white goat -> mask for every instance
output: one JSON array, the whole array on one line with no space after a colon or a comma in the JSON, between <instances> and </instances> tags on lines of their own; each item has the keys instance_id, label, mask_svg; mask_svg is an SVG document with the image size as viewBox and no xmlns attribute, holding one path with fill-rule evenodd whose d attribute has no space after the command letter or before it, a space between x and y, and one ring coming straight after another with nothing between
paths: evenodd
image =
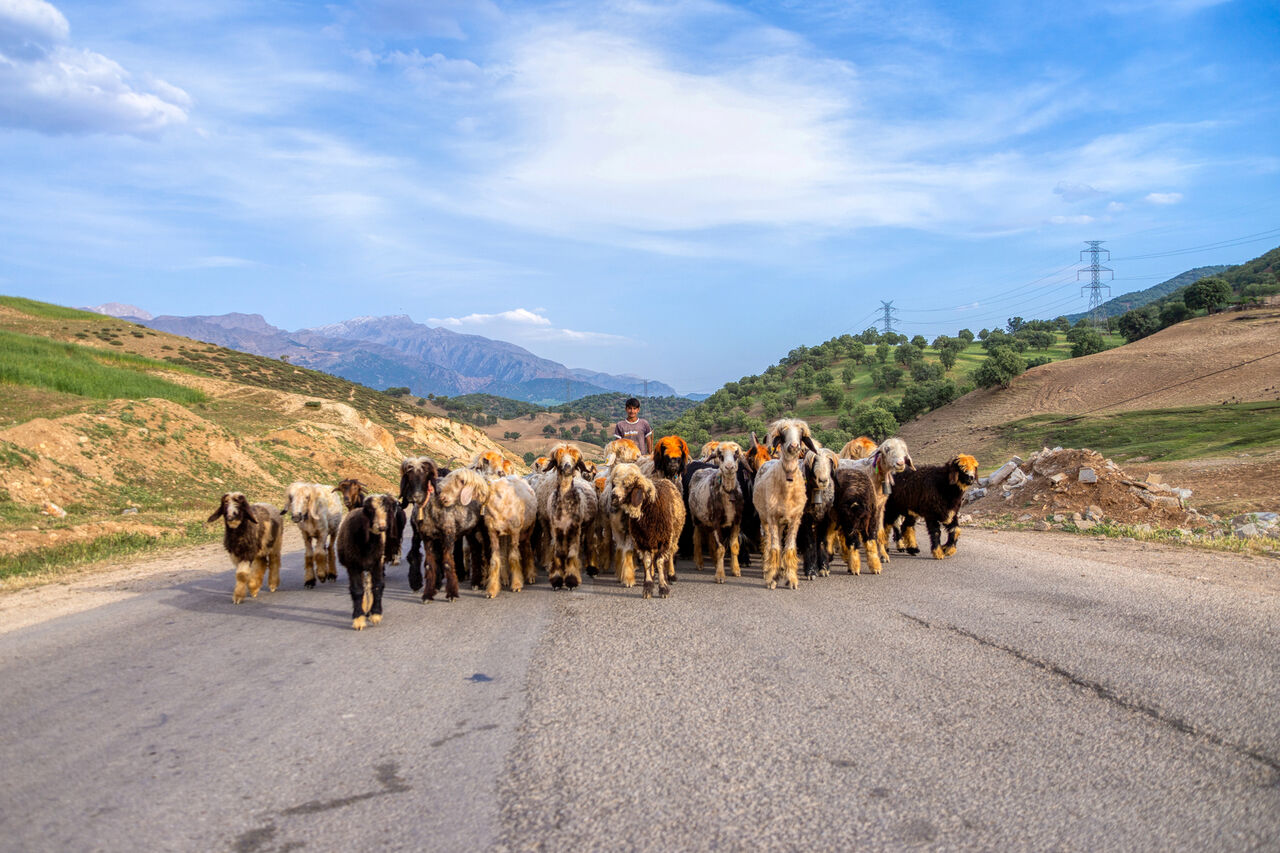
<instances>
[{"instance_id":1,"label":"white goat","mask_svg":"<svg viewBox=\"0 0 1280 853\"><path fill-rule=\"evenodd\" d=\"M778 575L783 574L789 588L798 589L799 562L796 548L796 539L806 503L806 480L799 466L805 449L817 451L807 423L797 419L780 419L771 425L765 442L771 448L780 448L781 456L764 464L757 473L754 483L753 503L760 516L764 557L764 581L767 588L776 589Z\"/></svg>"},{"instance_id":2,"label":"white goat","mask_svg":"<svg viewBox=\"0 0 1280 853\"><path fill-rule=\"evenodd\" d=\"M709 450L707 461L716 464L717 468L707 468L694 472L689 482L688 511L694 525L693 532L694 560L699 571L703 566L702 539L709 536L716 564L715 583L725 583L724 557L727 546L730 555L732 576L740 578L739 551L739 533L743 519L745 497L738 481L739 464L746 465L742 448L736 442L724 441Z\"/></svg>"},{"instance_id":3,"label":"white goat","mask_svg":"<svg viewBox=\"0 0 1280 853\"><path fill-rule=\"evenodd\" d=\"M892 491L895 473L900 473L907 468L915 469L905 442L898 438L888 438L870 456L856 460L842 459L839 467L863 471L871 480L874 490L876 504L874 510L877 546L881 563L887 563L889 559L886 533L883 528L884 511L887 500Z\"/></svg>"},{"instance_id":4,"label":"white goat","mask_svg":"<svg viewBox=\"0 0 1280 853\"><path fill-rule=\"evenodd\" d=\"M304 587L314 588L315 584L337 579L335 546L338 530L346 511L341 493L331 486L314 483L294 482L288 487L281 515L290 515L303 536L305 548L304 569Z\"/></svg>"}]
</instances>

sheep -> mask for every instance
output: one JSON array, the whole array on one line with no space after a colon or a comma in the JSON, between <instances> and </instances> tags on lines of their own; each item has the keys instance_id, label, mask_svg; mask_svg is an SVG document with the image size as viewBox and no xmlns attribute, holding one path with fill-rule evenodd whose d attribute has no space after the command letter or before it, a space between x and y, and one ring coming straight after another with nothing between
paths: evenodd
<instances>
[{"instance_id":1,"label":"sheep","mask_svg":"<svg viewBox=\"0 0 1280 853\"><path fill-rule=\"evenodd\" d=\"M669 571L674 569L675 552L679 535L685 519L685 510L678 487L666 478L649 479L636 464L619 464L614 471L614 499L626 516L628 533L645 571L642 598L652 597L656 579L659 597L666 598L670 592L668 581Z\"/></svg>"},{"instance_id":2,"label":"sheep","mask_svg":"<svg viewBox=\"0 0 1280 853\"><path fill-rule=\"evenodd\" d=\"M595 469L584 461L579 450L571 444L561 443L552 450L549 458L554 480L545 477L537 486L538 514L544 536L544 546L548 552L548 574L553 589L574 588L581 583L581 557L585 538L591 530L598 507L596 492L594 486L576 475L580 473L590 476Z\"/></svg>"},{"instance_id":3,"label":"sheep","mask_svg":"<svg viewBox=\"0 0 1280 853\"><path fill-rule=\"evenodd\" d=\"M805 454L803 465L806 483L806 501L798 544L806 550L804 563L806 579L829 575L829 553L828 535L833 524L833 507L835 496L834 472L838 468L839 460L835 452L827 448L821 447Z\"/></svg>"},{"instance_id":4,"label":"sheep","mask_svg":"<svg viewBox=\"0 0 1280 853\"><path fill-rule=\"evenodd\" d=\"M857 460L842 460L839 466L843 469L861 470L869 476L875 490L876 503L875 510L877 528L876 545L879 557L878 563L888 562L887 541L883 527L885 504L893 489L895 475L909 468L915 469L905 442L897 438L890 438L882 442L871 456Z\"/></svg>"},{"instance_id":5,"label":"sheep","mask_svg":"<svg viewBox=\"0 0 1280 853\"><path fill-rule=\"evenodd\" d=\"M344 505L347 510L354 509L362 505L368 491L359 480L354 478L348 478L340 481L335 489L341 496Z\"/></svg>"},{"instance_id":6,"label":"sheep","mask_svg":"<svg viewBox=\"0 0 1280 853\"><path fill-rule=\"evenodd\" d=\"M716 563L715 583L725 583L724 557L727 545L730 556L730 569L734 577L742 576L739 561L739 533L746 501L738 475L740 465L745 467L743 449L734 441L720 442L711 452L712 458L718 463L715 467L699 470L692 476L688 486L688 516L692 521L694 559L698 569L702 568L702 538L709 535Z\"/></svg>"},{"instance_id":7,"label":"sheep","mask_svg":"<svg viewBox=\"0 0 1280 853\"><path fill-rule=\"evenodd\" d=\"M851 440L842 447L838 454L840 459L856 460L868 457L874 453L877 448L876 442L867 436L860 436Z\"/></svg>"},{"instance_id":8,"label":"sheep","mask_svg":"<svg viewBox=\"0 0 1280 853\"><path fill-rule=\"evenodd\" d=\"M334 551L337 531L345 512L341 496L333 487L314 483L294 482L287 488L282 516L289 515L298 527L304 541L304 587L310 589L321 583L337 579L337 565Z\"/></svg>"},{"instance_id":9,"label":"sheep","mask_svg":"<svg viewBox=\"0 0 1280 853\"><path fill-rule=\"evenodd\" d=\"M530 548L530 538L537 516L537 504L533 488L523 479L516 476L507 476L490 482L481 508L490 543L490 559L485 597L495 598L503 585L509 586L512 592L520 592L526 582L533 583L536 568Z\"/></svg>"},{"instance_id":10,"label":"sheep","mask_svg":"<svg viewBox=\"0 0 1280 853\"><path fill-rule=\"evenodd\" d=\"M268 573L268 590L274 592L278 586L283 535L280 514L274 507L263 503L250 504L242 492L229 492L222 495L219 506L206 520L211 523L221 517L224 521L224 536L223 545L236 567L233 603L240 604L247 594L255 599L263 581L264 573Z\"/></svg>"},{"instance_id":11,"label":"sheep","mask_svg":"<svg viewBox=\"0 0 1280 853\"><path fill-rule=\"evenodd\" d=\"M473 588L479 586L483 552L481 541L483 533L482 507L488 494L489 483L480 473L466 468L453 471L438 482L432 497L414 511L424 538L430 543L423 593L423 601L432 600L436 592L436 573L439 567L443 568L446 600L451 602L459 596L455 545L466 539L471 547L473 558L471 580Z\"/></svg>"},{"instance_id":12,"label":"sheep","mask_svg":"<svg viewBox=\"0 0 1280 853\"><path fill-rule=\"evenodd\" d=\"M881 566L876 540L879 530L876 509L876 489L868 472L859 468L840 466L835 473L834 508L834 520L842 538L841 547L849 573L858 575L861 570L858 551L860 547L864 550L868 568L875 574L880 574Z\"/></svg>"},{"instance_id":13,"label":"sheep","mask_svg":"<svg viewBox=\"0 0 1280 853\"><path fill-rule=\"evenodd\" d=\"M401 475L399 495L399 504L403 508L413 505L415 509L410 520L411 530L411 541L407 557L408 567L408 578L411 589L415 592L422 588L423 578L422 568L424 553L423 534L417 521L421 514L419 510L427 503L435 489L438 479L449 472L446 468L443 472L433 460L425 456L403 458L401 465Z\"/></svg>"},{"instance_id":14,"label":"sheep","mask_svg":"<svg viewBox=\"0 0 1280 853\"><path fill-rule=\"evenodd\" d=\"M954 555L959 536L957 517L966 488L976 482L978 462L974 456L958 453L944 465L924 466L914 470L905 470L895 478L893 489L886 502L883 521L885 530L893 528L898 550L913 554L920 553L915 538L915 523L920 518L924 519L930 539L932 556L938 560ZM945 525L948 537L945 545L941 542L940 525ZM899 518L903 519L901 528L896 527Z\"/></svg>"},{"instance_id":15,"label":"sheep","mask_svg":"<svg viewBox=\"0 0 1280 853\"><path fill-rule=\"evenodd\" d=\"M764 567L763 572L766 589L776 589L778 575L782 573L789 588L798 589L798 563L796 540L806 501L806 481L800 474L800 460L805 448L817 450L806 422L796 419L780 419L771 425L765 441L768 447L780 449L781 457L764 464L755 477L753 503L760 516L763 535Z\"/></svg>"},{"instance_id":16,"label":"sheep","mask_svg":"<svg viewBox=\"0 0 1280 853\"><path fill-rule=\"evenodd\" d=\"M384 539L388 525L387 504L380 495L369 495L359 509L348 510L339 528L337 548L338 558L348 573L349 590L353 605L352 628L361 631L368 625L378 625L382 619L382 595L384 587Z\"/></svg>"}]
</instances>

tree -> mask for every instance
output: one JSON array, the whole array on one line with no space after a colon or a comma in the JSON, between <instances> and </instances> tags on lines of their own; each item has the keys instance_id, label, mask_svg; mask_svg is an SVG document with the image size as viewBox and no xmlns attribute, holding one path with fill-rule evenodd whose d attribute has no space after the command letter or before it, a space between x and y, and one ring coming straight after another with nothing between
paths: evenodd
<instances>
[{"instance_id":1,"label":"tree","mask_svg":"<svg viewBox=\"0 0 1280 853\"><path fill-rule=\"evenodd\" d=\"M1118 323L1118 331L1131 343L1158 331L1161 327L1154 305L1147 305L1142 308L1130 310L1120 317Z\"/></svg>"},{"instance_id":2,"label":"tree","mask_svg":"<svg viewBox=\"0 0 1280 853\"><path fill-rule=\"evenodd\" d=\"M1015 316L1007 320L1007 328L1010 334L1016 334L1026 326L1026 322L1021 316Z\"/></svg>"},{"instance_id":3,"label":"tree","mask_svg":"<svg viewBox=\"0 0 1280 853\"><path fill-rule=\"evenodd\" d=\"M835 377L829 369L825 368L816 373L814 377L815 383L821 388L831 385L835 382Z\"/></svg>"},{"instance_id":4,"label":"tree","mask_svg":"<svg viewBox=\"0 0 1280 853\"><path fill-rule=\"evenodd\" d=\"M897 417L900 423L904 423L926 412L940 407L954 400L959 394L954 382L949 379L914 384L907 387L897 408Z\"/></svg>"},{"instance_id":5,"label":"tree","mask_svg":"<svg viewBox=\"0 0 1280 853\"><path fill-rule=\"evenodd\" d=\"M1205 277L1188 286L1184 293L1184 304L1189 308L1197 310L1203 308L1210 311L1214 308L1229 301L1233 294L1232 288L1224 279L1217 277Z\"/></svg>"},{"instance_id":6,"label":"tree","mask_svg":"<svg viewBox=\"0 0 1280 853\"><path fill-rule=\"evenodd\" d=\"M386 388L383 393L389 396L398 398L407 396L411 393L409 387L401 386Z\"/></svg>"},{"instance_id":7,"label":"tree","mask_svg":"<svg viewBox=\"0 0 1280 853\"><path fill-rule=\"evenodd\" d=\"M872 367L871 376L872 383L881 390L888 390L896 387L901 383L904 373L902 369L894 365L884 364Z\"/></svg>"},{"instance_id":8,"label":"tree","mask_svg":"<svg viewBox=\"0 0 1280 853\"><path fill-rule=\"evenodd\" d=\"M980 330L978 334L978 338L985 341L989 334L990 334L990 330L985 328Z\"/></svg>"},{"instance_id":9,"label":"tree","mask_svg":"<svg viewBox=\"0 0 1280 853\"><path fill-rule=\"evenodd\" d=\"M890 352L890 345L885 341L880 341L876 346L876 360L881 364L887 363Z\"/></svg>"},{"instance_id":10,"label":"tree","mask_svg":"<svg viewBox=\"0 0 1280 853\"><path fill-rule=\"evenodd\" d=\"M524 453L522 458L526 465L530 465L530 467L537 458L535 453L531 451Z\"/></svg>"},{"instance_id":11,"label":"tree","mask_svg":"<svg viewBox=\"0 0 1280 853\"><path fill-rule=\"evenodd\" d=\"M841 379L845 386L852 386L856 379L856 369L855 365L851 363L847 363L842 370Z\"/></svg>"},{"instance_id":12,"label":"tree","mask_svg":"<svg viewBox=\"0 0 1280 853\"><path fill-rule=\"evenodd\" d=\"M1170 301L1163 306L1160 310L1160 324L1161 328L1170 326L1189 318L1193 314L1183 301Z\"/></svg>"},{"instance_id":13,"label":"tree","mask_svg":"<svg viewBox=\"0 0 1280 853\"><path fill-rule=\"evenodd\" d=\"M896 348L895 355L895 361L900 364L904 365L909 365L918 360L922 355L921 351L917 347L910 343L903 343Z\"/></svg>"},{"instance_id":14,"label":"tree","mask_svg":"<svg viewBox=\"0 0 1280 853\"><path fill-rule=\"evenodd\" d=\"M1070 324L1065 315L1060 315L1053 320L1052 324L1055 330L1060 331L1064 333L1070 329Z\"/></svg>"},{"instance_id":15,"label":"tree","mask_svg":"<svg viewBox=\"0 0 1280 853\"><path fill-rule=\"evenodd\" d=\"M1007 388L1014 378L1027 370L1025 359L1012 349L1007 347L995 349L974 372L972 378L977 385L984 388L998 385Z\"/></svg>"},{"instance_id":16,"label":"tree","mask_svg":"<svg viewBox=\"0 0 1280 853\"><path fill-rule=\"evenodd\" d=\"M853 431L869 437L878 442L882 441L895 433L898 428L898 422L892 413L878 404L862 404L855 411L853 417Z\"/></svg>"},{"instance_id":17,"label":"tree","mask_svg":"<svg viewBox=\"0 0 1280 853\"><path fill-rule=\"evenodd\" d=\"M974 333L967 328L962 328L957 334L958 337L966 341L966 343L971 343L974 339Z\"/></svg>"},{"instance_id":18,"label":"tree","mask_svg":"<svg viewBox=\"0 0 1280 853\"><path fill-rule=\"evenodd\" d=\"M926 348L927 344L927 340L923 335L917 334L911 338L910 343L918 349L922 350Z\"/></svg>"},{"instance_id":19,"label":"tree","mask_svg":"<svg viewBox=\"0 0 1280 853\"><path fill-rule=\"evenodd\" d=\"M542 430L544 436L550 438L555 437L557 430L553 424L545 424Z\"/></svg>"},{"instance_id":20,"label":"tree","mask_svg":"<svg viewBox=\"0 0 1280 853\"><path fill-rule=\"evenodd\" d=\"M1080 357L1100 352L1105 349L1105 344L1101 334L1097 330L1090 328L1080 330L1075 336L1072 348L1072 358ZM1074 328L1073 333L1078 332Z\"/></svg>"},{"instance_id":21,"label":"tree","mask_svg":"<svg viewBox=\"0 0 1280 853\"><path fill-rule=\"evenodd\" d=\"M844 400L844 392L837 385L832 384L824 386L821 390L821 399L834 410L838 409Z\"/></svg>"},{"instance_id":22,"label":"tree","mask_svg":"<svg viewBox=\"0 0 1280 853\"><path fill-rule=\"evenodd\" d=\"M941 365L936 363L928 363L922 361L917 361L910 365L910 372L913 380L917 382L926 382L942 379L944 371Z\"/></svg>"},{"instance_id":23,"label":"tree","mask_svg":"<svg viewBox=\"0 0 1280 853\"><path fill-rule=\"evenodd\" d=\"M849 358L853 360L855 364L860 364L866 359L866 345L862 342L856 340L849 345L847 350Z\"/></svg>"},{"instance_id":24,"label":"tree","mask_svg":"<svg viewBox=\"0 0 1280 853\"><path fill-rule=\"evenodd\" d=\"M939 359L944 369L948 371L955 365L957 358L957 350L949 346L939 349Z\"/></svg>"}]
</instances>

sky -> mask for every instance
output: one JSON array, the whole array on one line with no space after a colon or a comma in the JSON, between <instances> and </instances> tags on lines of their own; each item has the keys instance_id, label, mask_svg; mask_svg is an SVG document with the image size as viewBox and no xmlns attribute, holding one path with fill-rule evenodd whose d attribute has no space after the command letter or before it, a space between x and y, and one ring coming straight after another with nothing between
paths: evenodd
<instances>
[{"instance_id":1,"label":"sky","mask_svg":"<svg viewBox=\"0 0 1280 853\"><path fill-rule=\"evenodd\" d=\"M548 2L361 0L328 3L233 0L0 0L0 292L76 306L123 301L157 314L255 313L290 331L362 316L407 314L418 322L510 341L568 365L665 381L683 392L706 392L775 363L791 349L883 323L883 302L892 302L897 330L929 337L1087 309L1085 240L1105 240L1112 295L1143 289L1200 265L1240 263L1280 245L1280 6L1272 0L1082 0L1073 4L1011 2L611 0Z\"/></svg>"}]
</instances>

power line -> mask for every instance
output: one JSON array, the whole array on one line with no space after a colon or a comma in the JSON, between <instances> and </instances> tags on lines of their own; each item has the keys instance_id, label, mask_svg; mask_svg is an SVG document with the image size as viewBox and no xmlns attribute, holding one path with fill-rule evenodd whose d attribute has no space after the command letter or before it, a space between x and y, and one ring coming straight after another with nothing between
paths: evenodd
<instances>
[{"instance_id":1,"label":"power line","mask_svg":"<svg viewBox=\"0 0 1280 853\"><path fill-rule=\"evenodd\" d=\"M1089 272L1091 276L1091 284L1087 286L1090 293L1089 313L1091 324L1099 328L1103 323L1101 290L1105 287L1108 297L1112 294L1110 287L1101 283L1100 275L1102 272L1113 273L1109 268L1102 267L1099 262L1099 255L1105 252L1110 259L1110 251L1098 248L1103 241L1085 241L1091 248L1081 251L1082 260L1086 251L1091 255L1091 265L1085 270L1077 271L1077 280L1081 272ZM1085 289L1083 286L1081 290L1082 296Z\"/></svg>"},{"instance_id":2,"label":"power line","mask_svg":"<svg viewBox=\"0 0 1280 853\"><path fill-rule=\"evenodd\" d=\"M893 306L892 300L887 302L883 301L881 302L883 313L883 322L884 326L883 333L886 335L894 333L893 322L894 320L893 315L898 312Z\"/></svg>"}]
</instances>

